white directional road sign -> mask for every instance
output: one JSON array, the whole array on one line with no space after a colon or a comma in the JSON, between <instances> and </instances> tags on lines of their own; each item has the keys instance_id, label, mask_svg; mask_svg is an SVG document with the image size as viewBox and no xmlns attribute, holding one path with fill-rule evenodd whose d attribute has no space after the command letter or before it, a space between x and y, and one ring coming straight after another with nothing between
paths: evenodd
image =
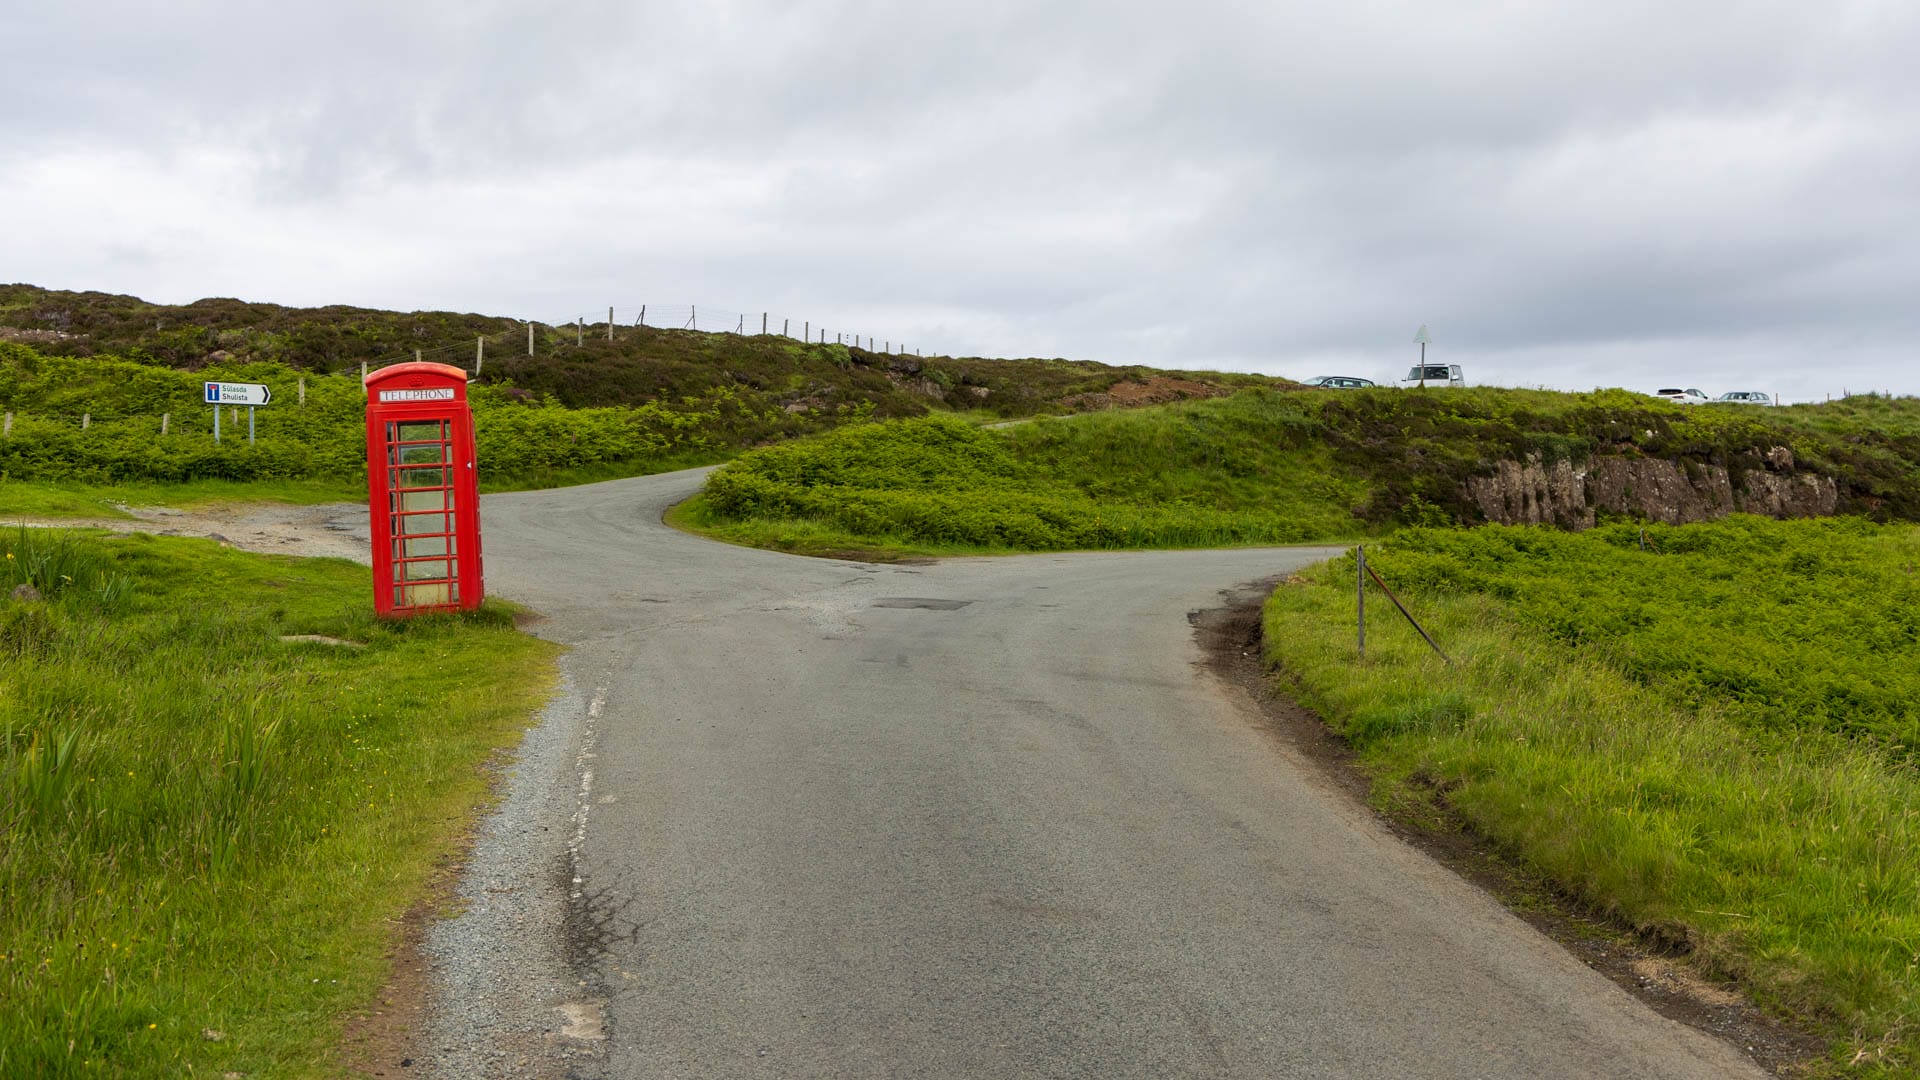
<instances>
[{"instance_id":1,"label":"white directional road sign","mask_svg":"<svg viewBox=\"0 0 1920 1080\"><path fill-rule=\"evenodd\" d=\"M271 392L268 386L260 384L209 382L204 384L205 402L209 404L243 406L261 406L270 403Z\"/></svg>"}]
</instances>

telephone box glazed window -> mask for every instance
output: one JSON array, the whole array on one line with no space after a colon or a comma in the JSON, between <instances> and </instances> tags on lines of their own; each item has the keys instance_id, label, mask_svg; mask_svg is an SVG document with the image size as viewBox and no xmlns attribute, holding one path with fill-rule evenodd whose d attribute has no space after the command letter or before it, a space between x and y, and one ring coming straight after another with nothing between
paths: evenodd
<instances>
[{"instance_id":1,"label":"telephone box glazed window","mask_svg":"<svg viewBox=\"0 0 1920 1080\"><path fill-rule=\"evenodd\" d=\"M368 375L368 459L371 528L374 549L376 610L383 615L404 615L420 611L471 608L478 604L483 593L472 421L465 394L465 372L447 365L411 363L381 369Z\"/></svg>"}]
</instances>

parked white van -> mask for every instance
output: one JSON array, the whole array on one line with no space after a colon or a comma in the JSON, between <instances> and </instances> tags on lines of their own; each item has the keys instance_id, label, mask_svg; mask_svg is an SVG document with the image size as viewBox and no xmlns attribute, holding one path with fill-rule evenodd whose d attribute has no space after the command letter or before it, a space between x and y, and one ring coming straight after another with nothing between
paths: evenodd
<instances>
[{"instance_id":1,"label":"parked white van","mask_svg":"<svg viewBox=\"0 0 1920 1080\"><path fill-rule=\"evenodd\" d=\"M1446 365L1428 364L1413 366L1402 382L1417 385L1423 382L1427 385L1465 386L1461 365Z\"/></svg>"}]
</instances>

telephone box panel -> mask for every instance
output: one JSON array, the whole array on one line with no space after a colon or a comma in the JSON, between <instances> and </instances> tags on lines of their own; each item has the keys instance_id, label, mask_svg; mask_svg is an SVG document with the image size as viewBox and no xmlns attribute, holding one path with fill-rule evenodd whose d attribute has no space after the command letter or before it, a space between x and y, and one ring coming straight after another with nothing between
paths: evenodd
<instances>
[{"instance_id":1,"label":"telephone box panel","mask_svg":"<svg viewBox=\"0 0 1920 1080\"><path fill-rule=\"evenodd\" d=\"M376 612L383 616L400 616L425 611L471 609L481 602L483 591L474 441L464 370L446 365L414 362L384 367L366 376L368 469Z\"/></svg>"}]
</instances>

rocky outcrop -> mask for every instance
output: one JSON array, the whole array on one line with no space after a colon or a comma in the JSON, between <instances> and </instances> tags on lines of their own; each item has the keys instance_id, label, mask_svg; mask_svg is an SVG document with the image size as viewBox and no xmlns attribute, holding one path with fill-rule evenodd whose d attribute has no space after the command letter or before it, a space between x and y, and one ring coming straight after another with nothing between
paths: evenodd
<instances>
[{"instance_id":1,"label":"rocky outcrop","mask_svg":"<svg viewBox=\"0 0 1920 1080\"><path fill-rule=\"evenodd\" d=\"M1500 461L1491 475L1468 478L1465 493L1487 520L1507 524L1550 524L1567 529L1590 529L1601 511L1671 524L1710 520L1738 512L1785 518L1834 514L1839 502L1839 488L1831 476L1795 471L1791 450L1775 446L1762 455L1766 468L1745 471L1736 487L1726 466L1633 457L1598 457L1580 466L1564 460L1548 463L1532 454L1524 462Z\"/></svg>"}]
</instances>

